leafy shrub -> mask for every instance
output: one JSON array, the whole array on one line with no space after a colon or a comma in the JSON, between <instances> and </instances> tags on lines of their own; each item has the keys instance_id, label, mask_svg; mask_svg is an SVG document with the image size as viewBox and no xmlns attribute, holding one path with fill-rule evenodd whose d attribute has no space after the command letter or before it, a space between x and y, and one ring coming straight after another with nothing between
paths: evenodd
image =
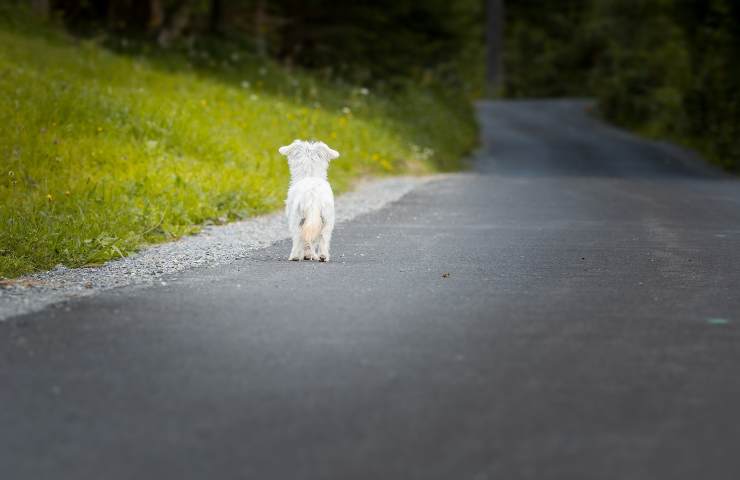
<instances>
[{"instance_id":1,"label":"leafy shrub","mask_svg":"<svg viewBox=\"0 0 740 480\"><path fill-rule=\"evenodd\" d=\"M510 1L509 13L506 94L510 96L594 96L598 101L600 111L607 119L650 136L670 139L697 149L709 159L729 170L740 171L740 63L740 3L729 0L570 0L545 5L531 0Z\"/></svg>"}]
</instances>

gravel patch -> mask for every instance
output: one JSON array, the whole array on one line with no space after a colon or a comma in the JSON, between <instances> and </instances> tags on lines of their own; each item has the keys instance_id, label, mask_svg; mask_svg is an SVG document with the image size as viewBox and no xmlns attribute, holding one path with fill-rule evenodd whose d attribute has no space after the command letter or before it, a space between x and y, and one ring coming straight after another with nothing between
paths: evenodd
<instances>
[{"instance_id":1,"label":"gravel patch","mask_svg":"<svg viewBox=\"0 0 740 480\"><path fill-rule=\"evenodd\" d=\"M286 221L282 212L275 213L221 226L206 227L201 233L172 242L148 247L128 257L110 261L99 267L70 269L60 265L56 269L24 277L0 286L0 321L19 315L37 311L51 304L120 287L138 285L166 284L165 277L191 268L226 264L248 256L253 252L288 237ZM337 223L345 222L365 213L377 210L389 203L397 200L417 186L436 177L393 177L392 178L360 182L354 191L339 196L336 200L336 215Z\"/></svg>"}]
</instances>

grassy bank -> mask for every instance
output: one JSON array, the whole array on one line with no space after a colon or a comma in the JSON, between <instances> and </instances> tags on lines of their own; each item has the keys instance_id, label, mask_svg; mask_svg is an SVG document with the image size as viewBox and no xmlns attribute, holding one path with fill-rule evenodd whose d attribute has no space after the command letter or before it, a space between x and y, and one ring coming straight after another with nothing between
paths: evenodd
<instances>
[{"instance_id":1,"label":"grassy bank","mask_svg":"<svg viewBox=\"0 0 740 480\"><path fill-rule=\"evenodd\" d=\"M15 15L0 15L0 178L0 277L12 277L61 264L71 267L97 263L128 254L147 243L164 241L197 231L201 226L244 218L281 207L288 180L287 165L276 149L298 137L323 139L343 155L330 166L330 179L338 192L346 189L359 176L455 169L475 141L476 133L472 113L462 98L411 88L386 94L295 71L256 58L232 44L210 45L198 42L182 48L163 51L117 39L79 40L52 26L36 24Z\"/></svg>"}]
</instances>

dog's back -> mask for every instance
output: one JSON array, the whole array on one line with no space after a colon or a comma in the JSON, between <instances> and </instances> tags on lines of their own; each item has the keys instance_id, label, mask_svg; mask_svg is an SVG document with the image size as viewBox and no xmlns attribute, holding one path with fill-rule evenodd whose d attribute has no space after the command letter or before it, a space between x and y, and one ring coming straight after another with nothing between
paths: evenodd
<instances>
[{"instance_id":1,"label":"dog's back","mask_svg":"<svg viewBox=\"0 0 740 480\"><path fill-rule=\"evenodd\" d=\"M300 224L302 239L306 242L312 242L317 238L325 224L329 223L333 224L334 216L334 207L333 194L329 183L325 180L314 177L310 177L300 180L291 186L288 193L287 208L287 216Z\"/></svg>"},{"instance_id":2,"label":"dog's back","mask_svg":"<svg viewBox=\"0 0 740 480\"><path fill-rule=\"evenodd\" d=\"M301 228L301 237L306 242L313 242L318 237L327 221L332 220L333 224L334 210L333 194L329 183L322 179L312 177L301 180L290 188L288 198L289 218L292 216L298 220Z\"/></svg>"}]
</instances>

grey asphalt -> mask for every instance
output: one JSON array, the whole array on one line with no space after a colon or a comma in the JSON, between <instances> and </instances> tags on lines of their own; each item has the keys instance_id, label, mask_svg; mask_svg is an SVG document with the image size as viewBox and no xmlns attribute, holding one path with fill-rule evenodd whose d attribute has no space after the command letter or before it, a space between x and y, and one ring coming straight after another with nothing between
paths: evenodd
<instances>
[{"instance_id":1,"label":"grey asphalt","mask_svg":"<svg viewBox=\"0 0 740 480\"><path fill-rule=\"evenodd\" d=\"M706 168L676 148L643 141L589 118L584 101L488 102L478 107L484 136L471 172L428 183L385 209L337 227L331 264L286 262L289 245L283 242L229 266L191 271L154 287L123 289L63 304L0 324L0 477L4 479L507 479L740 479L740 182Z\"/></svg>"}]
</instances>

